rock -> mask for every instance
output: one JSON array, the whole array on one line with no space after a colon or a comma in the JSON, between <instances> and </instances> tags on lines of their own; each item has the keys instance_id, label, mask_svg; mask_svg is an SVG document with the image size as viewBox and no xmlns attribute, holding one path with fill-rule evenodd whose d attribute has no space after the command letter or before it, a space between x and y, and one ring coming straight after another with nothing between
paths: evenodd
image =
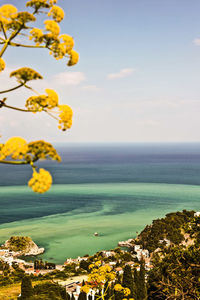
<instances>
[{"instance_id":1,"label":"rock","mask_svg":"<svg viewBox=\"0 0 200 300\"><path fill-rule=\"evenodd\" d=\"M17 256L26 255L24 256L31 255L38 255L44 253L45 249L43 248L39 248L33 241L30 237L20 236L13 236L8 240L7 240L3 246L7 249L13 252L13 256Z\"/></svg>"}]
</instances>

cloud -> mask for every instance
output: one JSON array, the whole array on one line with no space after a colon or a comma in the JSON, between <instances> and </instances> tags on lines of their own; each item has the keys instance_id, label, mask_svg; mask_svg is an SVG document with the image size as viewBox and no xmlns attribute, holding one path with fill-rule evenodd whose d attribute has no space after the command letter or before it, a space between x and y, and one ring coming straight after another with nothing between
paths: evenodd
<instances>
[{"instance_id":1,"label":"cloud","mask_svg":"<svg viewBox=\"0 0 200 300\"><path fill-rule=\"evenodd\" d=\"M101 89L94 85L86 85L88 86L83 86L82 89L84 90L93 92L98 91Z\"/></svg>"},{"instance_id":2,"label":"cloud","mask_svg":"<svg viewBox=\"0 0 200 300\"><path fill-rule=\"evenodd\" d=\"M197 38L193 40L193 44L198 45L196 46L200 46L200 38Z\"/></svg>"},{"instance_id":3,"label":"cloud","mask_svg":"<svg viewBox=\"0 0 200 300\"><path fill-rule=\"evenodd\" d=\"M61 72L63 73L59 73L54 76L54 82L59 85L67 85L76 86L80 84L82 82L86 80L86 77L84 73L82 72Z\"/></svg>"},{"instance_id":4,"label":"cloud","mask_svg":"<svg viewBox=\"0 0 200 300\"><path fill-rule=\"evenodd\" d=\"M130 76L135 70L131 68L127 68L125 69L121 69L119 72L115 73L111 73L107 75L107 79L111 80L112 79L122 78Z\"/></svg>"}]
</instances>

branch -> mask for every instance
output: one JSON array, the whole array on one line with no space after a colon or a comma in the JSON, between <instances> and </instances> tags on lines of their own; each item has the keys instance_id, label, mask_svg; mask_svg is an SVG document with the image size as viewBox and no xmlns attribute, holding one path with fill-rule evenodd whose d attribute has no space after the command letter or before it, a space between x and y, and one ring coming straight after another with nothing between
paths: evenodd
<instances>
[{"instance_id":1,"label":"branch","mask_svg":"<svg viewBox=\"0 0 200 300\"><path fill-rule=\"evenodd\" d=\"M0 94L1 94L5 93L10 92L19 88L23 86L25 84L23 83L13 88L7 90L1 91L0 90Z\"/></svg>"},{"instance_id":2,"label":"branch","mask_svg":"<svg viewBox=\"0 0 200 300\"><path fill-rule=\"evenodd\" d=\"M0 163L5 164L10 164L19 165L30 164L28 162L24 161L8 161L0 160Z\"/></svg>"},{"instance_id":3,"label":"branch","mask_svg":"<svg viewBox=\"0 0 200 300\"><path fill-rule=\"evenodd\" d=\"M0 21L2 30L5 38L7 41L7 37L6 32L3 25L2 21Z\"/></svg>"},{"instance_id":4,"label":"branch","mask_svg":"<svg viewBox=\"0 0 200 300\"><path fill-rule=\"evenodd\" d=\"M42 45L44 46L38 46L30 45L26 45L18 43L15 43L13 42L9 44L12 46L19 47L34 48L46 48L46 46Z\"/></svg>"},{"instance_id":5,"label":"branch","mask_svg":"<svg viewBox=\"0 0 200 300\"><path fill-rule=\"evenodd\" d=\"M6 104L1 100L0 101L0 109L2 107L6 107L11 109L23 112L37 112L37 110L31 110L23 109L11 106L10 106Z\"/></svg>"}]
</instances>

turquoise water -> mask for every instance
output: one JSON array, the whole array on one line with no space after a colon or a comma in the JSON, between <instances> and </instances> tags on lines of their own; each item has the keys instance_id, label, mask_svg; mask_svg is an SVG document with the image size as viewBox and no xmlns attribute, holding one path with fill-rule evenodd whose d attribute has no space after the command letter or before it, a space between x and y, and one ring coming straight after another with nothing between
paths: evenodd
<instances>
[{"instance_id":1,"label":"turquoise water","mask_svg":"<svg viewBox=\"0 0 200 300\"><path fill-rule=\"evenodd\" d=\"M150 223L154 219L165 215L167 212L185 209L191 209L198 210L200 202L200 187L189 185L155 184L147 184L143 183L139 184L124 183L122 184L88 184L66 185L55 185L51 190L50 194L58 198L64 194L66 198L72 194L75 202L80 195L90 198L88 205L83 207L76 204L77 208L67 213L54 214L49 216L7 223L0 225L0 237L3 242L9 235L29 235L40 245L46 247L46 252L42 257L47 260L55 261L60 264L68 257L77 257L78 255L91 254L99 250L112 248L116 246L119 240L130 238L135 236L137 231L140 231L145 225ZM27 187L20 186L16 187L0 187L0 197L4 194L11 195L16 194L20 197L26 197L30 192ZM94 211L93 207L98 205L95 200L99 196L102 200L98 210ZM94 237L94 232L98 232L100 237ZM67 203L70 207L71 200ZM23 208L20 213L23 214ZM24 206L24 210L28 209Z\"/></svg>"},{"instance_id":2,"label":"turquoise water","mask_svg":"<svg viewBox=\"0 0 200 300\"><path fill-rule=\"evenodd\" d=\"M12 235L29 235L39 246L43 246L46 250L41 258L61 264L69 257L76 257L80 255L91 254L103 249L110 249L117 246L118 241L134 237L137 231L141 231L147 224L169 212L185 209L200 210L200 144L192 144L188 145L159 145L97 146L85 146L81 148L77 146L65 148L60 147L60 151L64 161L60 164L46 162L41 165L53 173L55 183L49 192L43 195L34 194L27 186L23 185L31 175L29 168L25 167L14 168L9 166L1 166L0 179L0 242L2 243ZM98 232L99 236L95 237L93 232Z\"/></svg>"}]
</instances>

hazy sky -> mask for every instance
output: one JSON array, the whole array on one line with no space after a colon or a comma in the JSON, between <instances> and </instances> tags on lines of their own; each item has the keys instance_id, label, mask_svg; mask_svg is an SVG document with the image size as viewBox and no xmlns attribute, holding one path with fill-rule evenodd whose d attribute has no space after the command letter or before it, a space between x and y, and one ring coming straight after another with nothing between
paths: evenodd
<instances>
[{"instance_id":1,"label":"hazy sky","mask_svg":"<svg viewBox=\"0 0 200 300\"><path fill-rule=\"evenodd\" d=\"M80 61L78 65L70 68L66 66L66 60L57 61L48 55L48 50L35 50L10 48L4 56L8 69L0 74L0 88L14 86L16 82L8 80L8 75L11 70L24 66L29 66L35 69L44 76L45 80L33 84L42 94L48 86L59 92L60 102L70 105L74 111L74 121L71 130L64 132L58 131L56 121L43 114L30 114L13 112L5 108L0 110L0 132L4 140L11 136L22 136L30 140L45 139L51 142L59 141L66 142L139 142L200 141L200 15L200 0L194 0L119 0L75 0L71 1L61 0L57 4L63 7L66 13L65 19L61 24L62 32L72 35L75 40L75 49L80 53ZM23 107L25 101L31 94L23 89L8 95L8 104L15 104ZM5 1L0 0L0 4L11 3L20 8L25 7L25 0Z\"/></svg>"}]
</instances>

